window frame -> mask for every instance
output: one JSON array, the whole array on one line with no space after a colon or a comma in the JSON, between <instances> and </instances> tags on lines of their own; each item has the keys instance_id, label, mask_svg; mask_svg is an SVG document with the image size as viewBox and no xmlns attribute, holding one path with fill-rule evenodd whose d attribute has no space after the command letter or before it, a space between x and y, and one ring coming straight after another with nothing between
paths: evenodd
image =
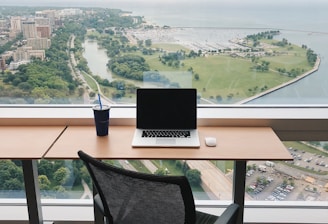
<instances>
[{"instance_id":1,"label":"window frame","mask_svg":"<svg viewBox=\"0 0 328 224\"><path fill-rule=\"evenodd\" d=\"M198 105L197 114L198 121L198 126L239 126L237 127L250 126L256 127L265 126L271 126L281 141L328 141L328 105L226 105ZM93 125L92 105L85 105L0 105L0 125ZM110 125L135 125L136 112L135 105L111 105L110 116Z\"/></svg>"}]
</instances>

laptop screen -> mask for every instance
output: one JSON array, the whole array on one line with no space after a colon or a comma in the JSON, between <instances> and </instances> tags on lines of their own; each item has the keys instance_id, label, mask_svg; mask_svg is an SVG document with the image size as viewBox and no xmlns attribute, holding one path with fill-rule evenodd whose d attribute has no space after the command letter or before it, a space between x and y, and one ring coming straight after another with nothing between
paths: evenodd
<instances>
[{"instance_id":1,"label":"laptop screen","mask_svg":"<svg viewBox=\"0 0 328 224\"><path fill-rule=\"evenodd\" d=\"M197 117L196 113L197 109L197 93L196 89L187 89L183 88L179 89L165 89L161 88L151 89L137 89L137 128L144 129L196 129L197 125Z\"/></svg>"}]
</instances>

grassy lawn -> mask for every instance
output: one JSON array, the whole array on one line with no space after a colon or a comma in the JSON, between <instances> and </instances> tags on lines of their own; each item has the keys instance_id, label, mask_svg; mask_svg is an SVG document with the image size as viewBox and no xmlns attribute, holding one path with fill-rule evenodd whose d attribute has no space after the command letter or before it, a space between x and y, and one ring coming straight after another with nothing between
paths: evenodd
<instances>
[{"instance_id":1,"label":"grassy lawn","mask_svg":"<svg viewBox=\"0 0 328 224\"><path fill-rule=\"evenodd\" d=\"M233 170L234 168L234 161L230 161L229 159L229 161L215 160L211 160L212 163L217 167L224 173L225 173L229 170Z\"/></svg>"},{"instance_id":2,"label":"grassy lawn","mask_svg":"<svg viewBox=\"0 0 328 224\"><path fill-rule=\"evenodd\" d=\"M149 66L152 71L160 71L161 75L165 75L171 82L179 83L180 87L192 87L197 88L199 95L206 99L210 99L215 103L234 103L244 99L255 95L290 81L293 78L278 73L277 69L284 69L287 71L294 69L304 72L313 69L309 65L306 58L306 50L296 45L290 44L283 47L275 46L271 44L278 41L265 39L260 41L268 55L264 56L259 56L258 65L263 61L269 62L269 70L264 72L256 71L253 67L257 65L253 63L250 58L242 57L233 57L227 54L216 54L180 60L180 66L177 68L173 66L164 65L159 59L165 52L176 52L181 50L188 54L190 50L179 44L154 44L150 47L154 49L162 49L151 55L143 55L140 50L132 54L144 57ZM138 87L143 85L135 81L121 78L113 74L113 77L135 83ZM199 75L199 79L195 80L195 74ZM112 90L108 89L104 92L112 93ZM135 96L127 96L131 99ZM191 67L193 72L188 71ZM216 99L222 99L217 102Z\"/></svg>"},{"instance_id":3,"label":"grassy lawn","mask_svg":"<svg viewBox=\"0 0 328 224\"><path fill-rule=\"evenodd\" d=\"M83 72L81 72L81 73L88 84L91 88L91 89L96 90L97 90L97 86L95 82L92 78L89 78L91 77Z\"/></svg>"},{"instance_id":4,"label":"grassy lawn","mask_svg":"<svg viewBox=\"0 0 328 224\"><path fill-rule=\"evenodd\" d=\"M253 64L250 59L238 57L232 57L228 55L209 55L205 57L200 57L182 60L183 65L178 68L163 65L159 60L159 56L163 53L156 53L150 56L140 55L145 58L152 70L164 71L168 74L167 77L172 81L181 83L182 88L189 84L198 89L198 93L205 98L215 98L219 96L226 100L228 96L232 96L235 101L249 97L268 89L273 88L292 79L284 75L280 75L276 70L279 68L283 68L289 71L292 69L299 69L304 72L311 69L306 60L306 50L294 45L284 47L274 47L266 49L269 52L275 52L277 56L268 56L262 57L258 60L271 62L269 66L270 70L265 72L259 72L252 69ZM162 48L169 51L179 50L184 47L176 45L172 46L168 44L160 46ZM199 80L195 80L191 72L188 77L183 71L187 71L190 68L199 75Z\"/></svg>"},{"instance_id":5,"label":"grassy lawn","mask_svg":"<svg viewBox=\"0 0 328 224\"><path fill-rule=\"evenodd\" d=\"M239 100L252 96L255 92L250 90L256 89L255 93L261 92L261 88L272 88L285 82L290 80L291 78L284 76L272 71L266 72L257 72L251 69L252 65L251 61L240 58L234 58L229 56L213 55L206 57L201 57L193 59L189 59L183 60L184 65L178 69L164 65L158 60L159 54L157 54L150 56L144 56L152 69L154 70L171 72L171 75L176 77L167 77L176 82L182 83L181 87L190 82L192 86L198 89L198 93L205 98L214 98L219 95L223 98L225 98L230 95ZM182 71L186 71L192 66L194 73L199 74L199 80L195 80L192 74L190 73L189 77L177 77L173 71L180 71L180 75Z\"/></svg>"}]
</instances>

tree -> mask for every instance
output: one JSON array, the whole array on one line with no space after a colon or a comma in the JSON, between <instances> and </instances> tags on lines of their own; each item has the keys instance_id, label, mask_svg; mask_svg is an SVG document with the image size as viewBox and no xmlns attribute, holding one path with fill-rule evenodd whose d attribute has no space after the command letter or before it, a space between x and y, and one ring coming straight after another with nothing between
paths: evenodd
<instances>
[{"instance_id":1,"label":"tree","mask_svg":"<svg viewBox=\"0 0 328 224\"><path fill-rule=\"evenodd\" d=\"M5 190L19 190L23 189L23 179L22 168L17 166L13 161L7 160L0 160L0 189Z\"/></svg>"},{"instance_id":2,"label":"tree","mask_svg":"<svg viewBox=\"0 0 328 224\"><path fill-rule=\"evenodd\" d=\"M200 179L201 174L199 170L195 169L191 169L186 172L186 176L189 181L190 184L194 186L197 186L201 184L201 177Z\"/></svg>"},{"instance_id":3,"label":"tree","mask_svg":"<svg viewBox=\"0 0 328 224\"><path fill-rule=\"evenodd\" d=\"M42 159L43 160L39 160L38 165L38 174L40 175L44 175L51 179L53 176L53 164L50 160L46 160Z\"/></svg>"},{"instance_id":4,"label":"tree","mask_svg":"<svg viewBox=\"0 0 328 224\"><path fill-rule=\"evenodd\" d=\"M223 98L221 95L217 95L216 98L217 103L218 102L222 102Z\"/></svg>"},{"instance_id":5,"label":"tree","mask_svg":"<svg viewBox=\"0 0 328 224\"><path fill-rule=\"evenodd\" d=\"M167 168L165 168L161 167L163 168L158 168L155 172L154 174L162 176L167 175Z\"/></svg>"},{"instance_id":6,"label":"tree","mask_svg":"<svg viewBox=\"0 0 328 224\"><path fill-rule=\"evenodd\" d=\"M38 179L40 190L50 190L50 187L51 183L46 175L39 175Z\"/></svg>"},{"instance_id":7,"label":"tree","mask_svg":"<svg viewBox=\"0 0 328 224\"><path fill-rule=\"evenodd\" d=\"M90 186L92 185L92 181L88 171L86 167L84 166L80 169L80 173L81 179L82 179Z\"/></svg>"},{"instance_id":8,"label":"tree","mask_svg":"<svg viewBox=\"0 0 328 224\"><path fill-rule=\"evenodd\" d=\"M323 148L327 151L328 151L328 144L324 144Z\"/></svg>"},{"instance_id":9,"label":"tree","mask_svg":"<svg viewBox=\"0 0 328 224\"><path fill-rule=\"evenodd\" d=\"M198 82L199 78L199 74L197 72L194 76L195 80L197 80Z\"/></svg>"},{"instance_id":10,"label":"tree","mask_svg":"<svg viewBox=\"0 0 328 224\"><path fill-rule=\"evenodd\" d=\"M56 192L56 198L68 198L68 194L65 188L59 185L54 188L54 189Z\"/></svg>"},{"instance_id":11,"label":"tree","mask_svg":"<svg viewBox=\"0 0 328 224\"><path fill-rule=\"evenodd\" d=\"M69 176L70 173L68 169L64 167L59 168L54 174L54 177L53 178L56 184L58 185L62 185L68 180Z\"/></svg>"},{"instance_id":12,"label":"tree","mask_svg":"<svg viewBox=\"0 0 328 224\"><path fill-rule=\"evenodd\" d=\"M153 44L152 43L151 39L147 39L146 41L145 39L145 44L148 48L149 47Z\"/></svg>"},{"instance_id":13,"label":"tree","mask_svg":"<svg viewBox=\"0 0 328 224\"><path fill-rule=\"evenodd\" d=\"M84 88L80 87L78 90L78 94L79 96L83 96L83 95L85 92Z\"/></svg>"},{"instance_id":14,"label":"tree","mask_svg":"<svg viewBox=\"0 0 328 224\"><path fill-rule=\"evenodd\" d=\"M6 180L4 184L4 189L13 190L23 190L23 185L22 181L21 181L16 178L11 178L13 179Z\"/></svg>"},{"instance_id":15,"label":"tree","mask_svg":"<svg viewBox=\"0 0 328 224\"><path fill-rule=\"evenodd\" d=\"M143 40L138 40L137 43L139 47L142 47L143 43Z\"/></svg>"}]
</instances>

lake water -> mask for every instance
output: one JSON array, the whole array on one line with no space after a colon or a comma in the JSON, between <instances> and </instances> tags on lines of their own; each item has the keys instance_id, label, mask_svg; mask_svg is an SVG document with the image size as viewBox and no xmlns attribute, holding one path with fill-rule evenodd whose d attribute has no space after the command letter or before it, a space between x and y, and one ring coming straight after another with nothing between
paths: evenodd
<instances>
[{"instance_id":1,"label":"lake water","mask_svg":"<svg viewBox=\"0 0 328 224\"><path fill-rule=\"evenodd\" d=\"M94 5L132 11L134 15L141 15L146 17L147 21L151 21L159 25L168 25L172 27L187 27L218 28L232 31L226 34L230 37L231 32L235 32L236 37L248 32L257 33L257 30L266 29L280 29L282 34L278 38L280 39L285 38L290 42L300 45L304 44L315 51L321 58L321 64L319 70L311 75L293 84L250 102L252 104L328 104L328 64L327 60L328 52L328 12L328 1L318 0L313 0L309 1L303 0L295 0L287 1L277 0L273 2L250 0L252 1L241 1L237 0L227 1L214 1L206 0L196 4L194 0L188 1L136 1L121 1L114 0L110 2L106 1L95 1ZM203 38L218 38L215 34L200 35L196 31L193 36L188 38L200 41ZM96 61L98 65L103 58L98 55ZM91 66L91 60L88 65Z\"/></svg>"},{"instance_id":2,"label":"lake water","mask_svg":"<svg viewBox=\"0 0 328 224\"><path fill-rule=\"evenodd\" d=\"M83 52L83 56L88 62L88 66L94 75L97 75L101 77L101 78L105 78L109 80L110 81L112 81L111 71L107 69L108 58L105 49L99 47L96 41L93 41L86 39L82 46L84 47L85 51Z\"/></svg>"}]
</instances>

